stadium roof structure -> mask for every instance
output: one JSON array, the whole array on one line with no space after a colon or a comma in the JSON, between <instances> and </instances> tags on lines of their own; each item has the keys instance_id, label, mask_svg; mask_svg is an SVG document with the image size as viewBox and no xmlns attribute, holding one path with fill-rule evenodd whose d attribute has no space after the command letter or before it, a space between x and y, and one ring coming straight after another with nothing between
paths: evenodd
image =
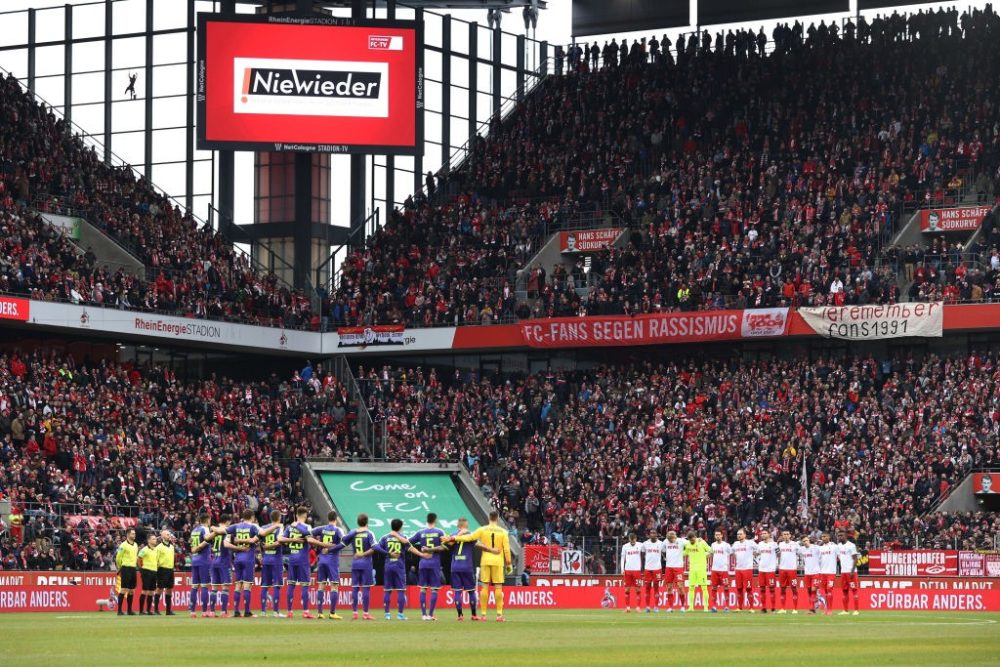
<instances>
[{"instance_id":1,"label":"stadium roof structure","mask_svg":"<svg viewBox=\"0 0 1000 667\"><path fill-rule=\"evenodd\" d=\"M698 0L698 22L700 26L785 18L833 13L847 13L850 9L849 0Z\"/></svg>"},{"instance_id":2,"label":"stadium roof structure","mask_svg":"<svg viewBox=\"0 0 1000 667\"><path fill-rule=\"evenodd\" d=\"M406 0L395 3L397 6L418 9L512 9L525 7L533 4L532 0ZM342 8L349 8L355 4L355 0L312 0L313 9ZM236 0L237 4L267 5L282 5L294 8L296 4L295 0ZM384 7L389 4L389 0L373 0L375 7ZM541 9L546 8L547 0L537 0L536 5ZM367 0L361 4L368 5L373 4Z\"/></svg>"}]
</instances>

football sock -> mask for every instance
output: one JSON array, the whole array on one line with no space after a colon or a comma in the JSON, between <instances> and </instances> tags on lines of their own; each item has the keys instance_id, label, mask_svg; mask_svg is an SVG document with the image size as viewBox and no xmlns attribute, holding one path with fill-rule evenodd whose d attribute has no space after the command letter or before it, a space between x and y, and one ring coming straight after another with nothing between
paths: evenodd
<instances>
[{"instance_id":1,"label":"football sock","mask_svg":"<svg viewBox=\"0 0 1000 667\"><path fill-rule=\"evenodd\" d=\"M496 612L498 616L502 616L503 614L504 601L503 596L503 588L501 584L495 584L494 586L495 602Z\"/></svg>"}]
</instances>

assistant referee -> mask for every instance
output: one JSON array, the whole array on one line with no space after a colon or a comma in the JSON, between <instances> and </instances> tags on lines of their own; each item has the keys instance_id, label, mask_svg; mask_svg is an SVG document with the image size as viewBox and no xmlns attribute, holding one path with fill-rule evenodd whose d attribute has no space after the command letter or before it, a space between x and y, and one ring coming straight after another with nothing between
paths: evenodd
<instances>
[{"instance_id":1,"label":"assistant referee","mask_svg":"<svg viewBox=\"0 0 1000 667\"><path fill-rule=\"evenodd\" d=\"M159 615L159 603L162 596L164 602L166 615L175 615L172 609L172 593L174 585L175 550L173 533L165 529L160 532L160 542L157 548L157 588L154 597L154 614Z\"/></svg>"},{"instance_id":2,"label":"assistant referee","mask_svg":"<svg viewBox=\"0 0 1000 667\"><path fill-rule=\"evenodd\" d=\"M122 610L123 602L127 603L127 615L135 615L132 608L132 602L137 580L137 565L139 548L136 542L136 533L135 529L129 529L126 534L126 540L119 545L115 558L115 563L119 570L120 588L118 596L118 616L124 615Z\"/></svg>"}]
</instances>

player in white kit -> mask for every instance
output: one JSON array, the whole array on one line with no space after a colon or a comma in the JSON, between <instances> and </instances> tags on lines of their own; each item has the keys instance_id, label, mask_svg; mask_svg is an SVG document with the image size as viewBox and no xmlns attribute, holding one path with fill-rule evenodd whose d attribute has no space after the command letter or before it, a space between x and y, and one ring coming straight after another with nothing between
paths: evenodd
<instances>
[{"instance_id":1,"label":"player in white kit","mask_svg":"<svg viewBox=\"0 0 1000 667\"><path fill-rule=\"evenodd\" d=\"M797 574L799 558L799 543L792 540L790 531L784 530L781 535L781 540L778 544L779 556L779 562L778 566L781 601L781 608L777 613L782 614L787 613L787 591L791 588L792 596L792 604L791 609L793 614L798 614L798 587Z\"/></svg>"},{"instance_id":2,"label":"player in white kit","mask_svg":"<svg viewBox=\"0 0 1000 667\"><path fill-rule=\"evenodd\" d=\"M853 599L854 607L853 615L859 615L859 582L857 570L858 551L855 544L849 540L843 532L838 532L838 556L840 563L840 573L843 601L843 610L839 615L847 615L849 611L849 597Z\"/></svg>"},{"instance_id":3,"label":"player in white kit","mask_svg":"<svg viewBox=\"0 0 1000 667\"><path fill-rule=\"evenodd\" d=\"M728 595L728 586L730 566L730 558L733 552L731 545L723 539L723 532L718 529L715 533L715 540L711 546L712 555L710 571L711 598L713 603L712 612L717 612L720 607L719 603L721 594L721 607L724 612L729 612Z\"/></svg>"},{"instance_id":4,"label":"player in white kit","mask_svg":"<svg viewBox=\"0 0 1000 667\"><path fill-rule=\"evenodd\" d=\"M829 533L824 532L821 536L821 543L819 547L819 565L820 569L819 586L819 596L825 609L826 616L832 614L834 584L836 579L839 551L839 546L831 541Z\"/></svg>"},{"instance_id":5,"label":"player in white kit","mask_svg":"<svg viewBox=\"0 0 1000 667\"><path fill-rule=\"evenodd\" d=\"M645 602L645 611L649 614L651 605L654 612L659 613L659 602L660 584L663 573L663 543L659 540L656 530L650 530L649 539L642 543L644 578Z\"/></svg>"},{"instance_id":6,"label":"player in white kit","mask_svg":"<svg viewBox=\"0 0 1000 667\"><path fill-rule=\"evenodd\" d=\"M813 544L808 536L802 538L798 552L803 561L804 581L807 592L809 607L809 613L815 614L816 606L816 593L820 578L820 551L818 546Z\"/></svg>"},{"instance_id":7,"label":"player in white kit","mask_svg":"<svg viewBox=\"0 0 1000 667\"><path fill-rule=\"evenodd\" d=\"M642 568L642 547L636 542L636 533L630 532L628 542L622 547L620 557L620 570L623 574L625 591L626 613L631 613L631 593L635 591L637 611L641 604Z\"/></svg>"},{"instance_id":8,"label":"player in white kit","mask_svg":"<svg viewBox=\"0 0 1000 667\"><path fill-rule=\"evenodd\" d=\"M754 609L753 595L753 569L757 543L752 539L747 539L745 530L741 529L737 533L737 541L733 543L732 550L735 557L735 579L737 595L737 610L742 611L747 608Z\"/></svg>"},{"instance_id":9,"label":"player in white kit","mask_svg":"<svg viewBox=\"0 0 1000 667\"><path fill-rule=\"evenodd\" d=\"M758 563L758 583L762 613L768 613L768 595L770 594L771 603L770 607L772 612L777 612L776 577L776 572L778 557L778 543L771 539L770 531L762 531L759 541L756 546L756 551Z\"/></svg>"},{"instance_id":10,"label":"player in white kit","mask_svg":"<svg viewBox=\"0 0 1000 667\"><path fill-rule=\"evenodd\" d=\"M663 545L665 557L665 571L666 607L668 612L672 612L675 605L683 612L687 610L684 603L684 548L688 543L687 539L677 537L676 532L672 530L667 533L667 538Z\"/></svg>"}]
</instances>

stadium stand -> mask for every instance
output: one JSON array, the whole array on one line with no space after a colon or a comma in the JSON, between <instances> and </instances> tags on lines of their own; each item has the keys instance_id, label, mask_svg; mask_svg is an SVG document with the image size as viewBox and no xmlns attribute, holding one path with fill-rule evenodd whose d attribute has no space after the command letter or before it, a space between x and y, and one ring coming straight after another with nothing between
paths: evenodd
<instances>
[{"instance_id":1,"label":"stadium stand","mask_svg":"<svg viewBox=\"0 0 1000 667\"><path fill-rule=\"evenodd\" d=\"M528 317L711 308L895 301L905 276L911 299L998 300L1000 293L996 224L985 224L972 250L888 246L906 205L954 202L961 193L956 178L998 193L996 102L998 16L951 14L860 26L847 32L784 26L762 43L750 32L686 42L667 57L632 50L569 56L572 73L554 76L474 148L469 162L391 216L387 225L347 257L337 288L314 313L309 298L256 271L222 237L202 228L130 172L110 168L10 77L0 82L0 290L39 298L293 327L384 322L421 326L502 321ZM488 379L443 368L359 368L370 411L386 422L390 461L461 460L474 472L484 492L530 542L621 535L626 528L787 526L801 533L837 523L853 526L866 544L992 546L1000 522L964 515L929 515L934 503L972 467L993 460L1000 427L1000 361L994 351L961 356L842 356L819 359L658 361ZM169 369L108 362L79 363L54 351L0 356L0 492L25 508L25 546L0 541L3 568L107 568L114 528L65 523L70 514L102 514L185 531L198 511L287 510L302 499L298 466L304 456L351 459L360 455L343 386L321 369L286 380L178 379ZM585 279L556 271L536 283L537 296L519 299L516 280L550 233L595 210L625 222L628 244L594 257ZM146 265L146 280L102 268L36 214L46 210L79 213L135 254ZM801 470L805 460L812 494L805 503Z\"/></svg>"},{"instance_id":2,"label":"stadium stand","mask_svg":"<svg viewBox=\"0 0 1000 667\"><path fill-rule=\"evenodd\" d=\"M106 362L77 363L69 356L39 352L0 355L0 495L23 506L26 536L24 548L0 547L4 568L29 568L34 560L48 558L46 545L56 544L57 565L75 569L100 569L109 556L113 517L123 517L147 525L172 525L178 530L191 523L202 508L232 513L250 506L263 512L275 508L287 511L303 499L298 461L316 455L344 461L361 455L353 425L356 415L341 384L321 367L308 366L288 379L273 376L255 381L235 381L220 377L184 382L167 369ZM101 529L92 529L85 521L70 530L63 521L68 514L106 517ZM53 540L53 529L64 531Z\"/></svg>"},{"instance_id":3,"label":"stadium stand","mask_svg":"<svg viewBox=\"0 0 1000 667\"><path fill-rule=\"evenodd\" d=\"M210 228L202 227L128 169L110 167L45 106L34 101L13 76L0 77L0 211L9 239L45 239L45 249L28 247L8 241L3 274L4 291L47 299L292 328L319 327L319 316L311 312L309 298L280 284L273 274L257 274L247 258ZM146 265L146 281L97 265L92 257L79 257L69 241L57 238L35 211L75 214L94 224Z\"/></svg>"},{"instance_id":4,"label":"stadium stand","mask_svg":"<svg viewBox=\"0 0 1000 667\"><path fill-rule=\"evenodd\" d=\"M545 372L507 380L454 372L443 378L433 368L360 368L358 375L371 412L387 421L390 460L414 462L463 461L510 523L523 528L525 541L565 542L621 536L627 530L756 527L788 527L800 534L846 521L867 545L987 547L1000 525L975 516L928 514L939 498L971 468L992 460L1000 426L1000 357L975 353L964 358L930 356L877 359L863 356L809 360L651 362L566 373ZM33 509L26 526L37 539L17 550L3 549L4 567L26 568L45 559L60 517L71 514L127 515L144 525L188 527L201 507L220 512L287 510L302 498L297 461L309 455L348 459L359 455L342 386L318 367L308 381L180 381L167 370L107 363L77 364L67 357L39 353L0 357L0 493ZM106 560L110 526L101 533L81 524L60 534L57 564L71 568L97 568ZM802 459L809 467L809 504L803 504Z\"/></svg>"},{"instance_id":5,"label":"stadium stand","mask_svg":"<svg viewBox=\"0 0 1000 667\"><path fill-rule=\"evenodd\" d=\"M579 296L576 282L550 276L541 289L541 301L515 311L519 316L564 316L728 307L893 302L900 298L896 275L880 254L899 225L905 204L956 202L953 178L997 166L998 132L984 120L995 105L995 87L981 85L999 71L992 40L999 28L995 14L977 13L964 18L917 19L910 28L882 22L866 28L861 39L822 29L803 34L801 26L777 31L778 49L767 56L724 42L721 51L698 51L678 59L651 58L640 49L621 63L608 57L597 72L582 63L568 75L551 77L502 123L496 122L463 168L450 175L442 188L503 202L557 202L611 212L632 230L628 245L595 257L589 273L590 296ZM355 300L346 321L370 322L386 300L397 303L392 320L424 325L432 318L402 302L436 299L436 279L448 285L449 272L461 280L465 266L450 272L438 258L412 256L413 240L428 232L460 246L478 239L477 211L462 213L468 194L457 203L419 202L348 262L351 278L342 288L340 300ZM359 270L364 266L387 267L403 258L416 260L395 276ZM480 294L476 308L497 311L494 294ZM982 92L962 105L950 104L953 97L973 88ZM494 229L481 234L487 245L497 243ZM997 173L989 174L987 189L996 192ZM926 96L928 80L941 94ZM747 105L749 97L767 102Z\"/></svg>"},{"instance_id":6,"label":"stadium stand","mask_svg":"<svg viewBox=\"0 0 1000 667\"><path fill-rule=\"evenodd\" d=\"M997 360L995 355L974 355L966 359L876 359L861 357L807 361L665 363L603 368L569 374L541 373L516 382L495 382L466 377L439 378L434 371L386 368L358 373L370 394L369 408L388 420L390 457L402 460L462 459L481 478L485 490L510 519L541 535L620 535L630 526L685 528L691 526L785 525L805 511L799 507L802 452L809 451L814 492L807 511L812 521L799 520L798 528L829 524L846 514L859 529L886 542L944 539L977 539L976 527L966 528L961 518L941 525L927 522L924 513L971 466L989 459L1000 419L1000 406L996 406ZM950 389L974 372L980 379L964 392ZM534 497L533 510L525 510L529 494ZM765 488L782 492L764 495Z\"/></svg>"},{"instance_id":7,"label":"stadium stand","mask_svg":"<svg viewBox=\"0 0 1000 667\"><path fill-rule=\"evenodd\" d=\"M890 302L900 299L898 277L881 256L906 204L955 202L951 182L985 172L985 190L997 193L998 131L985 120L996 105L994 81L999 68L991 40L1000 28L995 13L975 12L877 22L839 35L835 28L780 27L772 36L770 54L753 33L721 35L701 49L693 34L676 58L652 57L636 44L621 62L606 57L602 68L591 72L584 57L569 74L551 77L502 123L496 122L462 167L390 217L388 224L346 258L336 289L324 297L321 314L314 312L310 297L260 273L220 235L201 227L129 170L109 168L42 105L36 104L12 77L3 81L4 121L0 136L0 198L8 225L22 234L39 233L30 208L78 213L128 249L147 266L147 281L67 256L19 258L9 266L6 289L55 299L294 328L397 322L425 326L460 323L487 324L517 318L753 306ZM628 245L594 257L581 297L580 282L553 272L529 299L516 297L517 276L547 237L582 210L609 212L631 229ZM980 92L959 106L949 101L966 89ZM886 101L910 110L891 114ZM744 104L748 93L768 104ZM929 80L940 94L923 94ZM815 76L833 66L833 76Z\"/></svg>"}]
</instances>

